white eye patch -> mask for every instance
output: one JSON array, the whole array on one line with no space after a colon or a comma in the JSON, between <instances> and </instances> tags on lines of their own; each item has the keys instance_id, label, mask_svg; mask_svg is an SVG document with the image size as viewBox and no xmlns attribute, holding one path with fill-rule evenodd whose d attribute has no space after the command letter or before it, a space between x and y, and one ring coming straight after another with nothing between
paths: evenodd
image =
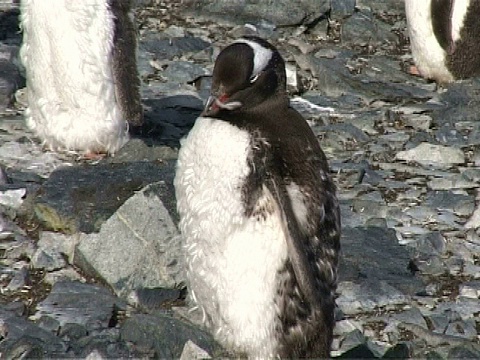
<instances>
[{"instance_id":1,"label":"white eye patch","mask_svg":"<svg viewBox=\"0 0 480 360\"><path fill-rule=\"evenodd\" d=\"M252 48L254 55L254 65L252 74L251 79L256 79L261 71L265 69L271 59L273 54L272 50L266 48L259 44L254 41L246 39L240 39L233 42L236 43L242 43L246 44Z\"/></svg>"}]
</instances>

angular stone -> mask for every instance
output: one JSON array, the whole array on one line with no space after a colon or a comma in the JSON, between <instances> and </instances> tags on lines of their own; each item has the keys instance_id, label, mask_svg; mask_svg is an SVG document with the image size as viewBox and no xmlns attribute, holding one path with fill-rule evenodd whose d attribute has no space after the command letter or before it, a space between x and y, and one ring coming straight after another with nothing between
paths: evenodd
<instances>
[{"instance_id":1,"label":"angular stone","mask_svg":"<svg viewBox=\"0 0 480 360\"><path fill-rule=\"evenodd\" d=\"M205 351L214 358L222 354L223 351L213 339L211 335L189 324L162 313L158 313L151 315L137 314L126 320L121 329L121 338L126 341L131 342L137 347L150 348L155 349L155 358L160 358L171 359L180 357L187 341L191 341Z\"/></svg>"},{"instance_id":2,"label":"angular stone","mask_svg":"<svg viewBox=\"0 0 480 360\"><path fill-rule=\"evenodd\" d=\"M188 12L197 16L218 18L224 21L229 20L238 23L252 22L257 23L263 20L270 22L278 26L288 26L305 24L309 24L322 17L330 10L330 1L322 0L301 0L294 2L287 0L272 0L267 2L255 1L239 1L219 0L215 1L201 0L188 0L183 3Z\"/></svg>"},{"instance_id":3,"label":"angular stone","mask_svg":"<svg viewBox=\"0 0 480 360\"><path fill-rule=\"evenodd\" d=\"M126 306L105 288L99 286L70 281L62 281L55 284L47 298L38 304L37 308L32 320L38 320L45 316L52 318L58 321L60 326L70 323L80 324L86 327L89 332L101 328L107 328L112 319L115 316L114 309Z\"/></svg>"},{"instance_id":4,"label":"angular stone","mask_svg":"<svg viewBox=\"0 0 480 360\"><path fill-rule=\"evenodd\" d=\"M376 227L361 227L357 228L344 228L342 232L342 249L343 255L340 261L339 277L340 281L353 281L357 284L361 284L366 280L368 284L377 282L386 281L390 285L407 294L413 295L423 287L421 280L413 276L408 269L410 261L410 255L405 247L399 245L394 230Z\"/></svg>"},{"instance_id":5,"label":"angular stone","mask_svg":"<svg viewBox=\"0 0 480 360\"><path fill-rule=\"evenodd\" d=\"M413 308L407 310L400 313L398 313L392 316L395 320L405 323L415 324L422 327L426 329L428 328L427 323L419 309L417 307L413 307Z\"/></svg>"},{"instance_id":6,"label":"angular stone","mask_svg":"<svg viewBox=\"0 0 480 360\"><path fill-rule=\"evenodd\" d=\"M337 305L345 314L352 315L370 311L372 311L377 308L384 308L382 307L392 308L409 302L410 298L393 287L384 281L364 281L358 284L349 281L339 282L338 290L339 296L336 301Z\"/></svg>"},{"instance_id":7,"label":"angular stone","mask_svg":"<svg viewBox=\"0 0 480 360\"><path fill-rule=\"evenodd\" d=\"M183 254L180 235L169 213L160 199L165 190L165 183L157 183L146 187L126 201L102 226L98 234L81 234L76 250L75 263L88 273L101 278L109 284L118 295L126 298L130 292L139 288L168 287L173 288L184 282L183 267Z\"/></svg>"},{"instance_id":8,"label":"angular stone","mask_svg":"<svg viewBox=\"0 0 480 360\"><path fill-rule=\"evenodd\" d=\"M138 161L118 164L104 163L95 165L76 167L64 167L53 172L49 178L43 185L40 194L34 201L34 211L47 229L69 233L80 231L88 233L99 230L102 223L112 215L125 200L148 184L161 180L165 180L165 191L162 198L167 198L166 205L174 204L173 175L173 162L159 163ZM175 214L175 205L170 210Z\"/></svg>"},{"instance_id":9,"label":"angular stone","mask_svg":"<svg viewBox=\"0 0 480 360\"><path fill-rule=\"evenodd\" d=\"M459 149L451 147L426 143L422 143L417 146L409 150L401 151L396 154L396 159L407 161L414 161L424 165L433 165L443 167L448 167L452 165L465 163L465 158L464 153Z\"/></svg>"},{"instance_id":10,"label":"angular stone","mask_svg":"<svg viewBox=\"0 0 480 360\"><path fill-rule=\"evenodd\" d=\"M165 37L161 34L151 32L145 34L139 45L142 52L147 52L155 55L155 58L165 60L167 59L172 60L176 57L190 53L198 52L210 46L211 44L199 38L191 36L181 37Z\"/></svg>"},{"instance_id":11,"label":"angular stone","mask_svg":"<svg viewBox=\"0 0 480 360\"><path fill-rule=\"evenodd\" d=\"M64 355L66 350L66 344L52 333L43 329L32 322L21 317L17 317L12 313L4 311L0 309L0 319L2 334L2 340L0 343L0 353L7 359L32 358L39 358L60 357Z\"/></svg>"}]
</instances>

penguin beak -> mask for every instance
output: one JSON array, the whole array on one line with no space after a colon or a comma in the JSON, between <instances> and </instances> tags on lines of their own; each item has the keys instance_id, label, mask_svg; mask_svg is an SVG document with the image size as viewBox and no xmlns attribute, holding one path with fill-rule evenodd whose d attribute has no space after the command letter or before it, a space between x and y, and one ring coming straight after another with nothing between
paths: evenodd
<instances>
[{"instance_id":1,"label":"penguin beak","mask_svg":"<svg viewBox=\"0 0 480 360\"><path fill-rule=\"evenodd\" d=\"M242 103L238 101L233 101L229 102L229 96L225 93L218 96L210 95L208 99L203 112L202 113L203 116L213 116L217 114L221 109L230 110L234 110L242 106Z\"/></svg>"}]
</instances>

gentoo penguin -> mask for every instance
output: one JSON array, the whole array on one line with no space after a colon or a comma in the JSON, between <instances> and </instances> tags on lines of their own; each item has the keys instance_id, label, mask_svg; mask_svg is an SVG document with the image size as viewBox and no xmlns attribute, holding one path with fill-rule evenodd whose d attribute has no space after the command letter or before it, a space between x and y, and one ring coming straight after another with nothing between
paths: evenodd
<instances>
[{"instance_id":1,"label":"gentoo penguin","mask_svg":"<svg viewBox=\"0 0 480 360\"><path fill-rule=\"evenodd\" d=\"M480 1L476 0L405 0L405 7L412 54L419 73L424 77L442 83L450 82L457 79L463 79L480 75Z\"/></svg>"},{"instance_id":2,"label":"gentoo penguin","mask_svg":"<svg viewBox=\"0 0 480 360\"><path fill-rule=\"evenodd\" d=\"M136 34L130 14L131 0L40 0L21 0L21 26L23 30L23 42L20 54L26 70L28 105L25 113L27 125L39 136L46 146L53 150L70 150L88 153L114 153L128 140L128 128L127 121L132 125L142 125L143 113L139 91L140 83L136 67Z\"/></svg>"},{"instance_id":3,"label":"gentoo penguin","mask_svg":"<svg viewBox=\"0 0 480 360\"><path fill-rule=\"evenodd\" d=\"M300 114L290 107L286 89L285 63L277 50L265 40L255 37L245 37L228 46L219 54L214 66L211 95L204 110L181 145L175 179L177 206L180 217L179 227L185 239L187 274L191 299L203 313L205 321L219 342L229 349L243 353L252 358L296 358L300 357L319 358L329 357L334 319L336 279L340 231L340 217L335 186L330 176L327 161L313 132Z\"/></svg>"}]
</instances>

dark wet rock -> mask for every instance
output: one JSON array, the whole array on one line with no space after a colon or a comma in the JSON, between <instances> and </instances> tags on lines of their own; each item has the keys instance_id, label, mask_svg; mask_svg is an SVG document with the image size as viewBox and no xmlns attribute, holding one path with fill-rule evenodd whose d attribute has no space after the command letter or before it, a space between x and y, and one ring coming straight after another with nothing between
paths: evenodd
<instances>
[{"instance_id":1,"label":"dark wet rock","mask_svg":"<svg viewBox=\"0 0 480 360\"><path fill-rule=\"evenodd\" d=\"M156 313L151 315L138 314L133 316L127 320L121 329L121 336L123 340L131 342L137 347L154 349L156 358L179 358L187 341L191 341L209 353L213 357L220 355L222 351L209 334L191 325L174 318L169 315L162 313Z\"/></svg>"},{"instance_id":2,"label":"dark wet rock","mask_svg":"<svg viewBox=\"0 0 480 360\"><path fill-rule=\"evenodd\" d=\"M88 233L99 230L102 223L107 219L135 192L149 184L163 179L166 184L166 190L170 188L172 192L163 194L164 198L171 198L165 204L172 204L174 198L172 185L173 177L173 163L151 162L129 162L131 163L113 164L103 163L91 166L66 167L56 170L43 185L38 195L34 201L34 207L35 213L48 229L70 233L80 231ZM170 211L175 212L174 206Z\"/></svg>"},{"instance_id":3,"label":"dark wet rock","mask_svg":"<svg viewBox=\"0 0 480 360\"><path fill-rule=\"evenodd\" d=\"M318 19L323 18L330 8L330 1L301 0L293 3L288 0L275 0L268 2L250 1L252 0L231 2L227 0L206 1L208 0L190 0L183 2L189 12L197 16L220 18L224 21L227 19L236 23L269 21L277 26L287 26L307 24L311 23Z\"/></svg>"},{"instance_id":4,"label":"dark wet rock","mask_svg":"<svg viewBox=\"0 0 480 360\"><path fill-rule=\"evenodd\" d=\"M126 298L132 291L140 288L163 287L175 287L184 281L183 267L183 259L181 247L181 238L171 216L162 202L161 197L165 193L166 183L157 183L146 187L127 200L101 227L98 234L81 234L75 253L75 264L91 275L102 279L111 286L118 295Z\"/></svg>"}]
</instances>

